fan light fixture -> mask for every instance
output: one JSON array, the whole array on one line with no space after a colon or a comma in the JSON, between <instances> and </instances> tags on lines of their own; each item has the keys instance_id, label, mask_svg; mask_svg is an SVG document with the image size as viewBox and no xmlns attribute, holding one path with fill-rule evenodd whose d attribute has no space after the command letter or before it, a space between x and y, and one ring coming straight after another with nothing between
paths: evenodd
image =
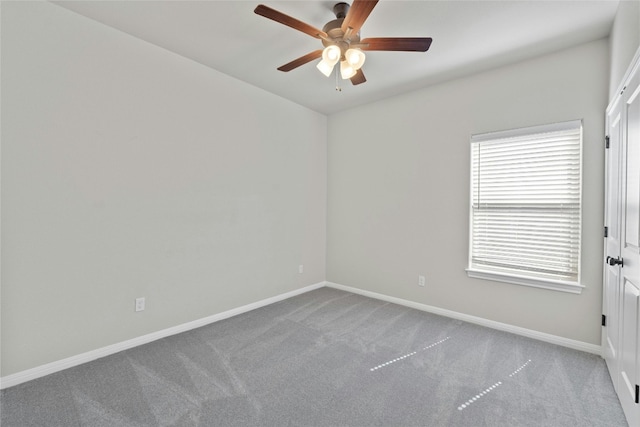
<instances>
[{"instance_id":1,"label":"fan light fixture","mask_svg":"<svg viewBox=\"0 0 640 427\"><path fill-rule=\"evenodd\" d=\"M349 79L355 75L365 62L365 55L360 49L350 48L345 52L344 57L340 64L341 77L344 79ZM335 66L342 56L342 50L336 45L330 45L325 48L322 53L322 60L317 64L317 68L326 76L330 76Z\"/></svg>"},{"instance_id":2,"label":"fan light fixture","mask_svg":"<svg viewBox=\"0 0 640 427\"><path fill-rule=\"evenodd\" d=\"M254 10L254 13L308 35L320 41L324 47L322 50L318 48L277 68L280 72L288 72L312 61L322 58L316 67L328 78L332 73L336 64L340 61L341 76L345 79L350 79L353 85L359 85L367 81L361 68L365 60L363 50L368 52L375 51L426 52L430 47L432 39L428 37L369 37L361 39L360 30L379 0L352 0L351 6L343 0L338 0L332 10L336 18L328 22L320 29L260 3Z\"/></svg>"},{"instance_id":3,"label":"fan light fixture","mask_svg":"<svg viewBox=\"0 0 640 427\"><path fill-rule=\"evenodd\" d=\"M322 56L322 60L318 63L317 67L324 75L328 77L330 76L335 65L339 60L341 55L341 51L339 47L335 45L330 45L323 50Z\"/></svg>"}]
</instances>

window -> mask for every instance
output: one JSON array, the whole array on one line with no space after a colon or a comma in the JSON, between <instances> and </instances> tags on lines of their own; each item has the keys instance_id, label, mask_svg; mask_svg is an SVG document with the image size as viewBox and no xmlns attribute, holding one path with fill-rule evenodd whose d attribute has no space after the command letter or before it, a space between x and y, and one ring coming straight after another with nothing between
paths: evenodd
<instances>
[{"instance_id":1,"label":"window","mask_svg":"<svg viewBox=\"0 0 640 427\"><path fill-rule=\"evenodd\" d=\"M580 282L581 192L581 151L582 131L581 120L563 123L471 136L471 196L469 265L467 271L469 276L576 293L580 293L583 287Z\"/></svg>"}]
</instances>

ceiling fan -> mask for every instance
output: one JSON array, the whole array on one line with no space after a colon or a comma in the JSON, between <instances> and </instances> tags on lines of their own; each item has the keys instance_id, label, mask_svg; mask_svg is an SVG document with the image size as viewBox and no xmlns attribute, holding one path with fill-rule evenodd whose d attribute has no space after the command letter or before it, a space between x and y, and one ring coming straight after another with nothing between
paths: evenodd
<instances>
[{"instance_id":1,"label":"ceiling fan","mask_svg":"<svg viewBox=\"0 0 640 427\"><path fill-rule=\"evenodd\" d=\"M322 30L261 4L254 9L255 13L307 34L322 41L324 49L316 50L279 67L280 71L287 72L316 59L323 58L316 67L329 78L335 65L340 61L340 71L343 79L350 79L353 85L363 84L366 80L361 68L365 60L365 55L363 51L404 51L425 52L430 48L432 38L402 38L398 37L376 38L360 38L360 29L379 0L354 0L352 5L342 2L335 4L333 8L336 18L325 25Z\"/></svg>"}]
</instances>

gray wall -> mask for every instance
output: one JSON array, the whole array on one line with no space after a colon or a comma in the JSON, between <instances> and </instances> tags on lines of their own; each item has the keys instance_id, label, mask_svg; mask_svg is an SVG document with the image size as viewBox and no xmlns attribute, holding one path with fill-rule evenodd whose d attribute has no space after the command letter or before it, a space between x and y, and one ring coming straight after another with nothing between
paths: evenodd
<instances>
[{"instance_id":1,"label":"gray wall","mask_svg":"<svg viewBox=\"0 0 640 427\"><path fill-rule=\"evenodd\" d=\"M330 116L328 138L328 195L327 280L333 282L593 344L600 344L601 283L603 204L603 117L608 95L608 40L600 40L563 51L428 88ZM582 281L586 288L581 295L468 278L465 272L468 253L469 189L469 138L473 134L563 121L584 119L584 143ZM426 288L417 287L418 274L427 276Z\"/></svg>"},{"instance_id":2,"label":"gray wall","mask_svg":"<svg viewBox=\"0 0 640 427\"><path fill-rule=\"evenodd\" d=\"M609 97L610 101L617 92L618 87L622 81L627 70L640 44L640 1L636 0L631 1L627 0L622 0L619 4L609 40L611 53L610 58L610 71Z\"/></svg>"},{"instance_id":3,"label":"gray wall","mask_svg":"<svg viewBox=\"0 0 640 427\"><path fill-rule=\"evenodd\" d=\"M2 376L191 321L325 280L326 196L326 117L46 2L2 2L2 183L2 306ZM146 311L134 313L134 298L146 296ZM298 264L304 264L304 274L298 274Z\"/></svg>"}]
</instances>

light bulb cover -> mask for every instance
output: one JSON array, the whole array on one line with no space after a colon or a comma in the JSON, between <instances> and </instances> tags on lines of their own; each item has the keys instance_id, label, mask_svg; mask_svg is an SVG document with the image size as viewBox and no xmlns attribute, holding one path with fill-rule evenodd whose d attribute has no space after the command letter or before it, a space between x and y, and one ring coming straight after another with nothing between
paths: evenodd
<instances>
[{"instance_id":1,"label":"light bulb cover","mask_svg":"<svg viewBox=\"0 0 640 427\"><path fill-rule=\"evenodd\" d=\"M343 60L340 65L341 77L344 79L349 79L355 75L357 71L357 70L353 68L354 67L350 65L347 60Z\"/></svg>"},{"instance_id":2,"label":"light bulb cover","mask_svg":"<svg viewBox=\"0 0 640 427\"><path fill-rule=\"evenodd\" d=\"M341 51L339 47L336 45L331 45L329 46L328 46L323 50L322 57L323 60L326 61L332 65L335 65L339 60L341 55Z\"/></svg>"},{"instance_id":3,"label":"light bulb cover","mask_svg":"<svg viewBox=\"0 0 640 427\"><path fill-rule=\"evenodd\" d=\"M326 77L330 77L331 74L335 65L335 61L334 63L330 63L326 61L323 59L316 66L319 71L323 73Z\"/></svg>"},{"instance_id":4,"label":"light bulb cover","mask_svg":"<svg viewBox=\"0 0 640 427\"><path fill-rule=\"evenodd\" d=\"M339 60L341 55L341 51L339 47L335 45L330 45L325 48L322 53L322 59L316 66L326 77L330 77L331 74L335 65Z\"/></svg>"},{"instance_id":5,"label":"light bulb cover","mask_svg":"<svg viewBox=\"0 0 640 427\"><path fill-rule=\"evenodd\" d=\"M346 51L345 56L345 60L356 70L360 69L364 63L366 58L364 52L359 49L351 48Z\"/></svg>"}]
</instances>

